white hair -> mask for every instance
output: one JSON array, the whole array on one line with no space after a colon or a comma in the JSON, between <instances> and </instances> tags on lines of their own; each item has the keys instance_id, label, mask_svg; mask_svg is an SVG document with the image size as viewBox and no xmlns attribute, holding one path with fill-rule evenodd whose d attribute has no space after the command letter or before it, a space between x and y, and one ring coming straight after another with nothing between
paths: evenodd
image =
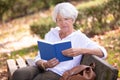
<instances>
[{"instance_id":1,"label":"white hair","mask_svg":"<svg viewBox=\"0 0 120 80\"><path fill-rule=\"evenodd\" d=\"M67 2L62 2L64 3L60 3L56 5L53 11L52 17L54 22L55 21L56 23L56 18L59 13L62 17L67 18L72 18L74 21L74 23L78 15L78 12L76 8L71 4Z\"/></svg>"}]
</instances>

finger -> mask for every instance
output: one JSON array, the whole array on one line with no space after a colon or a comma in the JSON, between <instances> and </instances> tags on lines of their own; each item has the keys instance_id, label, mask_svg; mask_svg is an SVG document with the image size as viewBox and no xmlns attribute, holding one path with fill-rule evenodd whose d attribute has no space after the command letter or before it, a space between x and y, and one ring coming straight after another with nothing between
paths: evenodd
<instances>
[{"instance_id":1,"label":"finger","mask_svg":"<svg viewBox=\"0 0 120 80\"><path fill-rule=\"evenodd\" d=\"M59 62L58 60L57 60L52 62L51 61L51 65L55 66L60 63Z\"/></svg>"},{"instance_id":2,"label":"finger","mask_svg":"<svg viewBox=\"0 0 120 80\"><path fill-rule=\"evenodd\" d=\"M58 59L52 59L48 61L47 64L49 67L53 67L57 65L58 63L59 65L59 63Z\"/></svg>"},{"instance_id":3,"label":"finger","mask_svg":"<svg viewBox=\"0 0 120 80\"><path fill-rule=\"evenodd\" d=\"M59 60L55 58L53 59L52 59L48 62L52 64L53 63L59 62Z\"/></svg>"},{"instance_id":4,"label":"finger","mask_svg":"<svg viewBox=\"0 0 120 80\"><path fill-rule=\"evenodd\" d=\"M50 62L56 60L56 58L53 58L49 60L47 61Z\"/></svg>"},{"instance_id":5,"label":"finger","mask_svg":"<svg viewBox=\"0 0 120 80\"><path fill-rule=\"evenodd\" d=\"M62 53L65 54L70 52L70 49L65 49L67 50L63 50Z\"/></svg>"}]
</instances>

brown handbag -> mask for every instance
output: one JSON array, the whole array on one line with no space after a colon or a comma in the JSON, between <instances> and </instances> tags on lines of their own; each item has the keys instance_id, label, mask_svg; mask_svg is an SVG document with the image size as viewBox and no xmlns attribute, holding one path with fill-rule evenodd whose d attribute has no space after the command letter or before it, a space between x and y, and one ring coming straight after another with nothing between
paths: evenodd
<instances>
[{"instance_id":1,"label":"brown handbag","mask_svg":"<svg viewBox=\"0 0 120 80\"><path fill-rule=\"evenodd\" d=\"M95 80L96 75L94 71L92 70L95 68L95 64L92 63L90 66L84 65L80 65L75 67L70 70L66 71L60 79L61 80Z\"/></svg>"}]
</instances>

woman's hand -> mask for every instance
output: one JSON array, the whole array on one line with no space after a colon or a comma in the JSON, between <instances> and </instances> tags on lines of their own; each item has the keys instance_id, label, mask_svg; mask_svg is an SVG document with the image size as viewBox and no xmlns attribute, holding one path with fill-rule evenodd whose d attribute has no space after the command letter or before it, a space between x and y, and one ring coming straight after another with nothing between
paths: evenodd
<instances>
[{"instance_id":1,"label":"woman's hand","mask_svg":"<svg viewBox=\"0 0 120 80\"><path fill-rule=\"evenodd\" d=\"M59 65L59 63L58 59L54 58L53 59L46 61L48 62L41 60L37 61L36 64L37 65L41 68L46 69L47 68L51 68L57 65L58 63Z\"/></svg>"},{"instance_id":2,"label":"woman's hand","mask_svg":"<svg viewBox=\"0 0 120 80\"><path fill-rule=\"evenodd\" d=\"M58 63L59 65L59 63L58 59L54 58L50 60L48 60L48 61L43 63L43 64L45 68L50 68L55 67Z\"/></svg>"},{"instance_id":3,"label":"woman's hand","mask_svg":"<svg viewBox=\"0 0 120 80\"><path fill-rule=\"evenodd\" d=\"M63 55L71 57L78 56L82 51L82 49L80 48L69 48L71 49L67 49L62 51Z\"/></svg>"},{"instance_id":4,"label":"woman's hand","mask_svg":"<svg viewBox=\"0 0 120 80\"><path fill-rule=\"evenodd\" d=\"M69 48L71 49L67 49L62 51L63 55L71 57L77 56L81 54L85 54L96 55L100 57L103 57L104 56L102 51L98 48L91 49L85 48Z\"/></svg>"}]
</instances>

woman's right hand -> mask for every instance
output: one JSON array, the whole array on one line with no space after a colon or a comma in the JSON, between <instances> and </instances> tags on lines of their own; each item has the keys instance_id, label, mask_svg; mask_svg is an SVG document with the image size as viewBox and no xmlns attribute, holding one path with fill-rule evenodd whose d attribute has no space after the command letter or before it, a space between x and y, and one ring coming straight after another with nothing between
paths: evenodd
<instances>
[{"instance_id":1,"label":"woman's right hand","mask_svg":"<svg viewBox=\"0 0 120 80\"><path fill-rule=\"evenodd\" d=\"M50 60L48 60L48 61L43 63L44 67L46 68L50 68L55 67L58 63L59 65L59 60L55 58L54 58Z\"/></svg>"}]
</instances>

